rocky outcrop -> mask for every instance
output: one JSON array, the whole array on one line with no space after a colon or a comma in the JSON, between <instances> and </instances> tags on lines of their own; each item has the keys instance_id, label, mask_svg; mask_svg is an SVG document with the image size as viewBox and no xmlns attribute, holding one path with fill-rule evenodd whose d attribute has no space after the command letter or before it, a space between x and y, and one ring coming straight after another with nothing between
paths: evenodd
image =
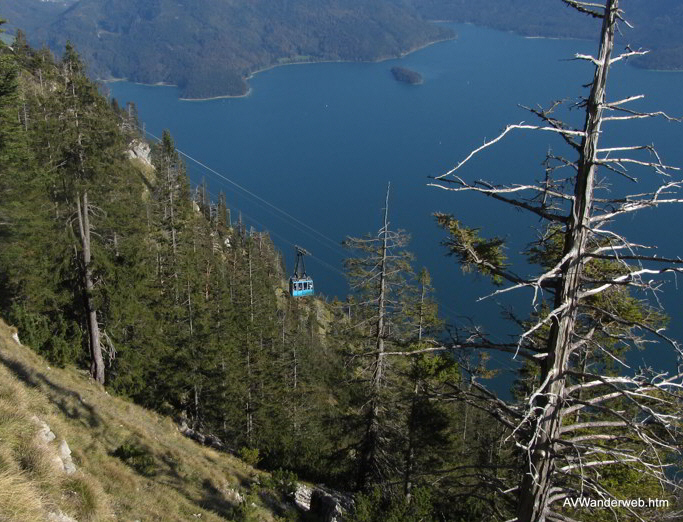
<instances>
[{"instance_id":1,"label":"rocky outcrop","mask_svg":"<svg viewBox=\"0 0 683 522\"><path fill-rule=\"evenodd\" d=\"M67 474L73 474L77 470L71 456L71 451L66 440L62 439L58 446L54 449L55 453L54 459L55 467ZM52 431L49 425L34 415L31 419L39 428L36 436L40 443L52 448L52 442L56 439L56 435Z\"/></svg>"},{"instance_id":2,"label":"rocky outcrop","mask_svg":"<svg viewBox=\"0 0 683 522\"><path fill-rule=\"evenodd\" d=\"M71 451L66 441L63 438L58 448L58 455L61 461L62 461L63 469L66 474L72 474L76 471L76 467L72 460Z\"/></svg>"},{"instance_id":3,"label":"rocky outcrop","mask_svg":"<svg viewBox=\"0 0 683 522\"><path fill-rule=\"evenodd\" d=\"M226 451L234 454L234 452L225 446L225 445L217 436L210 434L205 434L188 427L186 420L182 419L179 424L178 429L183 435L194 440L199 443L213 448L219 450Z\"/></svg>"},{"instance_id":4,"label":"rocky outcrop","mask_svg":"<svg viewBox=\"0 0 683 522\"><path fill-rule=\"evenodd\" d=\"M300 510L309 512L315 516L317 520L325 522L343 522L345 515L352 512L354 507L352 496L328 488L323 486L316 486L312 487L299 483L295 493L295 503Z\"/></svg>"},{"instance_id":5,"label":"rocky outcrop","mask_svg":"<svg viewBox=\"0 0 683 522\"><path fill-rule=\"evenodd\" d=\"M49 427L45 422L40 420L37 416L33 416L31 420L40 427L37 436L43 443L48 444L53 441L56 437Z\"/></svg>"},{"instance_id":6,"label":"rocky outcrop","mask_svg":"<svg viewBox=\"0 0 683 522\"><path fill-rule=\"evenodd\" d=\"M313 488L302 483L298 483L295 493L294 498L295 505L300 509L304 511L310 511L311 496L313 492Z\"/></svg>"},{"instance_id":7,"label":"rocky outcrop","mask_svg":"<svg viewBox=\"0 0 683 522\"><path fill-rule=\"evenodd\" d=\"M138 159L150 167L152 167L151 156L151 152L150 145L146 142L136 139L131 142L128 149L127 153L130 159Z\"/></svg>"}]
</instances>

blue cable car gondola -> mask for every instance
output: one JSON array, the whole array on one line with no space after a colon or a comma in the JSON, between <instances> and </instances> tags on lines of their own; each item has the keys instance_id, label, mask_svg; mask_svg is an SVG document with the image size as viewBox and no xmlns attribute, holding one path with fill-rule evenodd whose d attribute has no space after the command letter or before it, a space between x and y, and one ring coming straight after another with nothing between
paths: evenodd
<instances>
[{"instance_id":1,"label":"blue cable car gondola","mask_svg":"<svg viewBox=\"0 0 683 522\"><path fill-rule=\"evenodd\" d=\"M304 258L305 255L311 255L308 251L298 246L295 246L297 257L294 274L290 278L289 285L290 295L293 297L300 297L312 295L314 294L313 280L306 273Z\"/></svg>"}]
</instances>

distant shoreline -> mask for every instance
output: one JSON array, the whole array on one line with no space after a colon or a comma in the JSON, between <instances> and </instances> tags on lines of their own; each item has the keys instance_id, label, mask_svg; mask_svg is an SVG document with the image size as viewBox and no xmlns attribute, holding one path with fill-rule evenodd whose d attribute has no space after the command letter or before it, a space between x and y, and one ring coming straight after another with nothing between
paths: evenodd
<instances>
[{"instance_id":1,"label":"distant shoreline","mask_svg":"<svg viewBox=\"0 0 683 522\"><path fill-rule=\"evenodd\" d=\"M275 63L252 71L244 78L246 82L254 78L257 74L281 67L293 65L303 65L329 63L380 63L391 60L399 59L433 45L458 39L458 35L454 34L452 37L435 40L412 48L396 56L391 56L381 57L375 60L356 61L350 60L305 60L282 63ZM250 86L244 94L231 94L203 97L179 97L179 101L194 102L212 101L221 99L240 98L246 97L252 94L253 90ZM159 82L151 84L140 82L131 82L135 84L153 87L178 87L177 85L164 82ZM110 79L99 79L102 83L130 82L127 78L112 78Z\"/></svg>"},{"instance_id":2,"label":"distant shoreline","mask_svg":"<svg viewBox=\"0 0 683 522\"><path fill-rule=\"evenodd\" d=\"M453 37L438 39L410 49L396 56L391 56L381 57L375 60L363 60L359 61L347 60L317 60L295 61L284 63L280 63L269 65L251 72L245 77L246 82L252 79L258 74L280 67L294 65L307 65L329 63L380 63L391 60L403 58L408 55L434 45L445 42L456 40L458 36L456 33ZM251 87L246 94L240 95L235 95L221 96L210 98L180 98L186 101L199 101L229 97L237 98L246 96L250 94L252 90Z\"/></svg>"},{"instance_id":3,"label":"distant shoreline","mask_svg":"<svg viewBox=\"0 0 683 522\"><path fill-rule=\"evenodd\" d=\"M136 82L132 81L127 78L117 78L101 79L101 78L96 80L105 83L112 83L127 82L132 83L136 85L140 85L152 87L178 87L177 85L165 82L157 82L152 84L148 83L140 82Z\"/></svg>"},{"instance_id":4,"label":"distant shoreline","mask_svg":"<svg viewBox=\"0 0 683 522\"><path fill-rule=\"evenodd\" d=\"M199 102L217 100L222 99L237 98L241 98L249 96L252 92L251 86L246 93L237 95L221 95L209 97L199 98L189 98L181 97L177 98L181 101L190 102Z\"/></svg>"},{"instance_id":5,"label":"distant shoreline","mask_svg":"<svg viewBox=\"0 0 683 522\"><path fill-rule=\"evenodd\" d=\"M308 65L328 63L378 63L401 58L413 53L437 44L458 39L459 35L455 33L452 37L435 40L412 48L398 55L381 57L374 60L363 60L359 61L349 60L303 60L271 64L252 71L244 78L247 83L257 75L276 68L294 65ZM524 35L511 29L506 30L465 22L456 22L449 20L429 20L433 23L454 24L472 25L489 29L496 31L509 32L527 40L583 40L582 38L568 37L560 37L533 35ZM214 101L222 99L243 98L252 95L253 90L250 86L244 94L230 94L202 97L178 97L179 101L194 102ZM660 73L683 73L683 68L659 69L650 68L634 63L629 63L630 67ZM149 83L137 82L131 82L137 85L156 87L179 87L175 84L164 82ZM104 83L129 82L129 78L110 78L98 80Z\"/></svg>"}]
</instances>

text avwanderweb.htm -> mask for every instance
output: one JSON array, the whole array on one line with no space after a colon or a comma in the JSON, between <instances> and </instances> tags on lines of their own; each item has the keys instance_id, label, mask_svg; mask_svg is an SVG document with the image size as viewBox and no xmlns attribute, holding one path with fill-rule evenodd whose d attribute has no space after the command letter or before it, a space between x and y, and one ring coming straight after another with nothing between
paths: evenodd
<instances>
[{"instance_id":1,"label":"text avwanderweb.htm","mask_svg":"<svg viewBox=\"0 0 683 522\"><path fill-rule=\"evenodd\" d=\"M594 499L586 497L578 497L576 498L566 498L563 503L563 507L580 508L603 508L607 509L612 508L667 508L670 502L666 499L650 498L644 499L640 498L634 499Z\"/></svg>"}]
</instances>

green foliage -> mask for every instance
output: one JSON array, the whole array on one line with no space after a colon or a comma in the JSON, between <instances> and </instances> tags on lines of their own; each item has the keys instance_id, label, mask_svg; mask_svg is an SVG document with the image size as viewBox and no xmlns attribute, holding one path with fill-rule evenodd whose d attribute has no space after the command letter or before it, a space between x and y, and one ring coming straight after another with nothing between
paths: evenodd
<instances>
[{"instance_id":1,"label":"green foliage","mask_svg":"<svg viewBox=\"0 0 683 522\"><path fill-rule=\"evenodd\" d=\"M414 490L411 502L407 503L403 498L395 498L391 499L383 498L379 488L374 488L371 492L357 494L354 499L355 503L354 513L348 518L349 522L435 522L441 519L433 504L432 493L428 488L418 488Z\"/></svg>"},{"instance_id":2,"label":"green foliage","mask_svg":"<svg viewBox=\"0 0 683 522\"><path fill-rule=\"evenodd\" d=\"M257 466L260 460L259 453L259 448L254 448L242 447L238 452L239 458L248 464L252 466Z\"/></svg>"},{"instance_id":3,"label":"green foliage","mask_svg":"<svg viewBox=\"0 0 683 522\"><path fill-rule=\"evenodd\" d=\"M498 273L505 269L506 257L503 252L504 241L500 238L488 239L481 238L478 229L465 227L451 215L437 213L435 215L438 224L449 232L449 237L442 243L449 248L451 254L457 257L463 271L468 272L475 270L491 278L495 285L503 284L503 277Z\"/></svg>"},{"instance_id":4,"label":"green foliage","mask_svg":"<svg viewBox=\"0 0 683 522\"><path fill-rule=\"evenodd\" d=\"M157 472L154 458L151 452L146 448L132 441L126 441L113 452L113 455L119 458L125 463L133 468L139 473L145 476L154 476Z\"/></svg>"},{"instance_id":5,"label":"green foliage","mask_svg":"<svg viewBox=\"0 0 683 522\"><path fill-rule=\"evenodd\" d=\"M60 366L74 364L88 367L88 336L78 228L74 221L76 196L86 188L92 205L92 269L96 284L91 294L106 351L107 388L147 406L182 416L193 430L218 436L247 462L275 472L266 486L281 495L291 496L297 476L339 487L352 487L358 471L358 451L368 424L367 392L373 364L364 354L377 348L377 324L367 320L377 313L376 245L359 249L360 255L346 264L359 284L349 312L315 300L292 300L282 295L284 268L268 234L229 225L224 198L216 205L207 199L205 186L192 191L183 162L168 131L152 152L155 171L142 173L125 157L129 142L136 138L134 109L108 103L83 75L84 64L73 46L58 63L47 51L33 51L20 34L13 56L0 52L1 111L12 117L0 118L0 192L0 312L17 324L22 340ZM459 377L459 370L449 356L425 354L388 360L378 399L386 480L381 484L394 520L419 518L431 503L443 507L447 488L431 487L428 473L447 468L463 457L453 434L462 432L456 406L431 400ZM384 341L392 349L408 352L425 348L442 333L428 271L414 275L408 254L398 245L391 255ZM146 447L130 439L116 449L115 455L145 477L161 470ZM259 516L248 500L233 513L238 520L255 520ZM410 507L400 500L406 477L411 478ZM398 233L399 244L408 238Z\"/></svg>"},{"instance_id":6,"label":"green foliage","mask_svg":"<svg viewBox=\"0 0 683 522\"><path fill-rule=\"evenodd\" d=\"M289 500L293 499L297 489L298 478L295 472L284 470L280 468L272 472L262 480L263 487L271 489L277 492L281 496L283 500Z\"/></svg>"}]
</instances>

